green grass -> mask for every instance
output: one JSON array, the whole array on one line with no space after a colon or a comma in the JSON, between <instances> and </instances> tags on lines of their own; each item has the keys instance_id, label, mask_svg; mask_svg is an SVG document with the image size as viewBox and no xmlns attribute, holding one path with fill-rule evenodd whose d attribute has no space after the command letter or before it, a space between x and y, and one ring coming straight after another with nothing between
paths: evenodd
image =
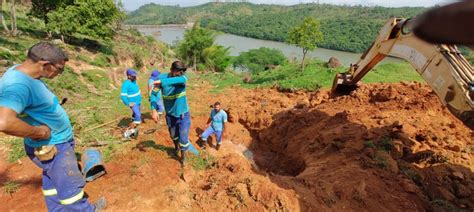
<instances>
[{"instance_id":1,"label":"green grass","mask_svg":"<svg viewBox=\"0 0 474 212\"><path fill-rule=\"evenodd\" d=\"M246 88L265 87L278 87L279 89L288 91L303 90L313 91L322 88L331 88L336 73L345 72L346 68L342 68L333 69L326 67L326 63L318 60L309 61L304 71L300 71L299 64L293 63L279 67L274 70L269 70L251 74L250 73L238 74L230 71L222 73L207 73L194 76L195 79L200 80L206 79L215 86L210 92L219 93L231 86L239 85ZM389 63L380 65L366 75L362 80L367 83L384 82L417 81L422 81L422 79L414 69L407 63ZM244 80L245 75L249 75L253 81L244 84Z\"/></svg>"},{"instance_id":2,"label":"green grass","mask_svg":"<svg viewBox=\"0 0 474 212\"><path fill-rule=\"evenodd\" d=\"M364 142L364 147L367 148L375 148L376 146L372 140L368 140Z\"/></svg>"},{"instance_id":3,"label":"green grass","mask_svg":"<svg viewBox=\"0 0 474 212\"><path fill-rule=\"evenodd\" d=\"M194 80L199 82L203 80L207 80L212 84L215 86L209 91L212 93L219 93L225 90L225 89L235 85L244 85L242 75L240 75L230 71L222 73L216 73L194 74L188 74L192 82L192 80Z\"/></svg>"},{"instance_id":4,"label":"green grass","mask_svg":"<svg viewBox=\"0 0 474 212\"><path fill-rule=\"evenodd\" d=\"M389 82L412 81L424 81L421 77L409 63L403 62L401 63L391 63L381 64L377 66L372 70L364 77L362 81L367 83L382 82Z\"/></svg>"},{"instance_id":5,"label":"green grass","mask_svg":"<svg viewBox=\"0 0 474 212\"><path fill-rule=\"evenodd\" d=\"M10 145L10 148L7 159L8 162L13 163L26 156L26 154L24 150L24 143L22 138L13 137L12 139L8 139L6 143Z\"/></svg>"},{"instance_id":6,"label":"green grass","mask_svg":"<svg viewBox=\"0 0 474 212\"><path fill-rule=\"evenodd\" d=\"M100 67L112 67L112 64L108 61L110 60L106 55L102 54L101 54L97 56L96 56L94 60L90 63L93 65Z\"/></svg>"},{"instance_id":7,"label":"green grass","mask_svg":"<svg viewBox=\"0 0 474 212\"><path fill-rule=\"evenodd\" d=\"M109 77L104 71L100 70L83 70L82 72L82 76L91 84L93 85L99 90L104 92L110 90L110 85L111 81Z\"/></svg>"},{"instance_id":8,"label":"green grass","mask_svg":"<svg viewBox=\"0 0 474 212\"><path fill-rule=\"evenodd\" d=\"M76 59L83 62L90 63L88 64L92 63L92 59L87 56L82 54L78 54L77 56L76 54Z\"/></svg>"},{"instance_id":9,"label":"green grass","mask_svg":"<svg viewBox=\"0 0 474 212\"><path fill-rule=\"evenodd\" d=\"M7 195L11 195L19 190L21 185L19 183L11 181L8 181L4 183L3 186L4 193Z\"/></svg>"},{"instance_id":10,"label":"green grass","mask_svg":"<svg viewBox=\"0 0 474 212\"><path fill-rule=\"evenodd\" d=\"M393 143L392 138L391 138L387 136L383 137L379 142L378 145L378 149L382 151L389 152L391 151L393 147Z\"/></svg>"},{"instance_id":11,"label":"green grass","mask_svg":"<svg viewBox=\"0 0 474 212\"><path fill-rule=\"evenodd\" d=\"M104 162L106 162L106 163L112 160L113 153L116 151L116 146L113 141L109 141L108 146L103 150L103 154Z\"/></svg>"},{"instance_id":12,"label":"green grass","mask_svg":"<svg viewBox=\"0 0 474 212\"><path fill-rule=\"evenodd\" d=\"M375 161L377 166L382 169L385 170L388 168L388 161L384 158L379 157L375 157Z\"/></svg>"},{"instance_id":13,"label":"green grass","mask_svg":"<svg viewBox=\"0 0 474 212\"><path fill-rule=\"evenodd\" d=\"M195 156L197 155L194 155L190 156L186 159L188 164L190 164L193 169L197 171L201 171L212 168L213 167L216 165L216 158L206 152L201 152L201 155Z\"/></svg>"}]
</instances>

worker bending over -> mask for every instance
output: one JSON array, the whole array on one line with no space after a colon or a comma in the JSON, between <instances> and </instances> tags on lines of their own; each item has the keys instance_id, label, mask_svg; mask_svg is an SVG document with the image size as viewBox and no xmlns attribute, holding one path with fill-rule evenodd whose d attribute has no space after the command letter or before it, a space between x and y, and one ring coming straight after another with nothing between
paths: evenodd
<instances>
[{"instance_id":1,"label":"worker bending over","mask_svg":"<svg viewBox=\"0 0 474 212\"><path fill-rule=\"evenodd\" d=\"M61 74L64 70L68 58L62 50L49 43L44 42L33 45L28 51L26 62L9 68L0 80L0 132L10 135L24 138L25 148L26 153L33 162L42 169L42 189L48 211L98 211L106 207L106 202L104 198L99 199L93 206L84 195L85 180L78 167L75 151L75 144L72 127L68 116L60 104L57 97L52 93L41 79L45 78L52 79Z\"/></svg>"}]
</instances>

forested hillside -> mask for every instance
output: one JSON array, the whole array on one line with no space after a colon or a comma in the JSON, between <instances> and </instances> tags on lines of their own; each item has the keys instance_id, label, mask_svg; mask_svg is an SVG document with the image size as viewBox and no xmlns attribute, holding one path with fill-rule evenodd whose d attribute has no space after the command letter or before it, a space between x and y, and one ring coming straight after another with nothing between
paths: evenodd
<instances>
[{"instance_id":1,"label":"forested hillside","mask_svg":"<svg viewBox=\"0 0 474 212\"><path fill-rule=\"evenodd\" d=\"M406 18L416 16L428 8L400 8L366 7L359 6L353 7L322 4L306 4L291 6L267 5L259 5L248 3L233 3L229 4L215 3L209 3L203 5L192 7L163 6L154 4L148 4L129 14L127 22L131 24L180 24L199 20L202 26L228 33L261 39L279 41L285 41L289 29L303 21L304 17L311 16L321 21L321 28L325 38L319 47L354 52L362 52L370 45L380 28L389 17L402 17Z\"/></svg>"}]
</instances>

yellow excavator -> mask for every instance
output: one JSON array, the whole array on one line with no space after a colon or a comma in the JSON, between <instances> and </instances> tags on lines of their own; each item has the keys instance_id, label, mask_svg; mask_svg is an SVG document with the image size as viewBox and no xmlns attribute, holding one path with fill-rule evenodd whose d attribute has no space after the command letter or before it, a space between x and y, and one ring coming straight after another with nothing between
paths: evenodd
<instances>
[{"instance_id":1,"label":"yellow excavator","mask_svg":"<svg viewBox=\"0 0 474 212\"><path fill-rule=\"evenodd\" d=\"M387 56L391 56L403 59L409 62L416 70L439 97L443 105L447 106L450 111L466 125L470 128L474 130L474 75L473 68L470 63L466 60L455 45L449 44L433 44L421 39L409 30L413 28L416 23L416 19L409 19L391 18L384 26L376 39L370 48L364 53L356 64L351 64L348 72L337 74L333 84L332 91L334 95L344 95L357 88L358 82L375 66Z\"/></svg>"}]
</instances>

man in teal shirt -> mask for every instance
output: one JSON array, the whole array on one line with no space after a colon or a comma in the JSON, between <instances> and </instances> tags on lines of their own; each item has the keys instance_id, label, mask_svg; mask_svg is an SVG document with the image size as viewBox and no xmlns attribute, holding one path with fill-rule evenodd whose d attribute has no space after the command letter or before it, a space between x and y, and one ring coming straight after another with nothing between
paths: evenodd
<instances>
[{"instance_id":1,"label":"man in teal shirt","mask_svg":"<svg viewBox=\"0 0 474 212\"><path fill-rule=\"evenodd\" d=\"M162 96L166 113L166 120L170 135L170 136L174 143L176 152L181 151L181 157L180 162L183 167L185 163L185 152L190 151L196 154L200 154L189 141L189 131L191 123L190 115L186 95L186 87L187 77L183 74L187 71L185 65L179 61L172 62L170 73L164 73L159 76L159 80L155 81L155 85L161 86Z\"/></svg>"},{"instance_id":2,"label":"man in teal shirt","mask_svg":"<svg viewBox=\"0 0 474 212\"><path fill-rule=\"evenodd\" d=\"M215 102L213 106L214 107L211 111L210 116L207 123L208 125L207 129L202 133L201 138L203 142L202 143L202 148L204 149L206 148L207 138L213 134L217 135L216 136L216 150L219 150L221 145L222 138L224 134L225 126L226 121L227 123L227 113L222 109L221 108L221 103L219 102Z\"/></svg>"},{"instance_id":3,"label":"man in teal shirt","mask_svg":"<svg viewBox=\"0 0 474 212\"><path fill-rule=\"evenodd\" d=\"M68 60L66 54L59 48L51 44L43 42L31 47L28 52L26 61L21 64L9 68L0 80L0 131L9 135L25 138L25 150L30 159L43 170L42 181L43 194L49 211L96 211L105 207L105 199L100 199L94 206L85 198L83 189L85 185L84 178L78 168L74 149L75 145L72 128L68 115L59 103L58 99L48 88L41 78L53 79L64 71L65 64Z\"/></svg>"}]
</instances>

